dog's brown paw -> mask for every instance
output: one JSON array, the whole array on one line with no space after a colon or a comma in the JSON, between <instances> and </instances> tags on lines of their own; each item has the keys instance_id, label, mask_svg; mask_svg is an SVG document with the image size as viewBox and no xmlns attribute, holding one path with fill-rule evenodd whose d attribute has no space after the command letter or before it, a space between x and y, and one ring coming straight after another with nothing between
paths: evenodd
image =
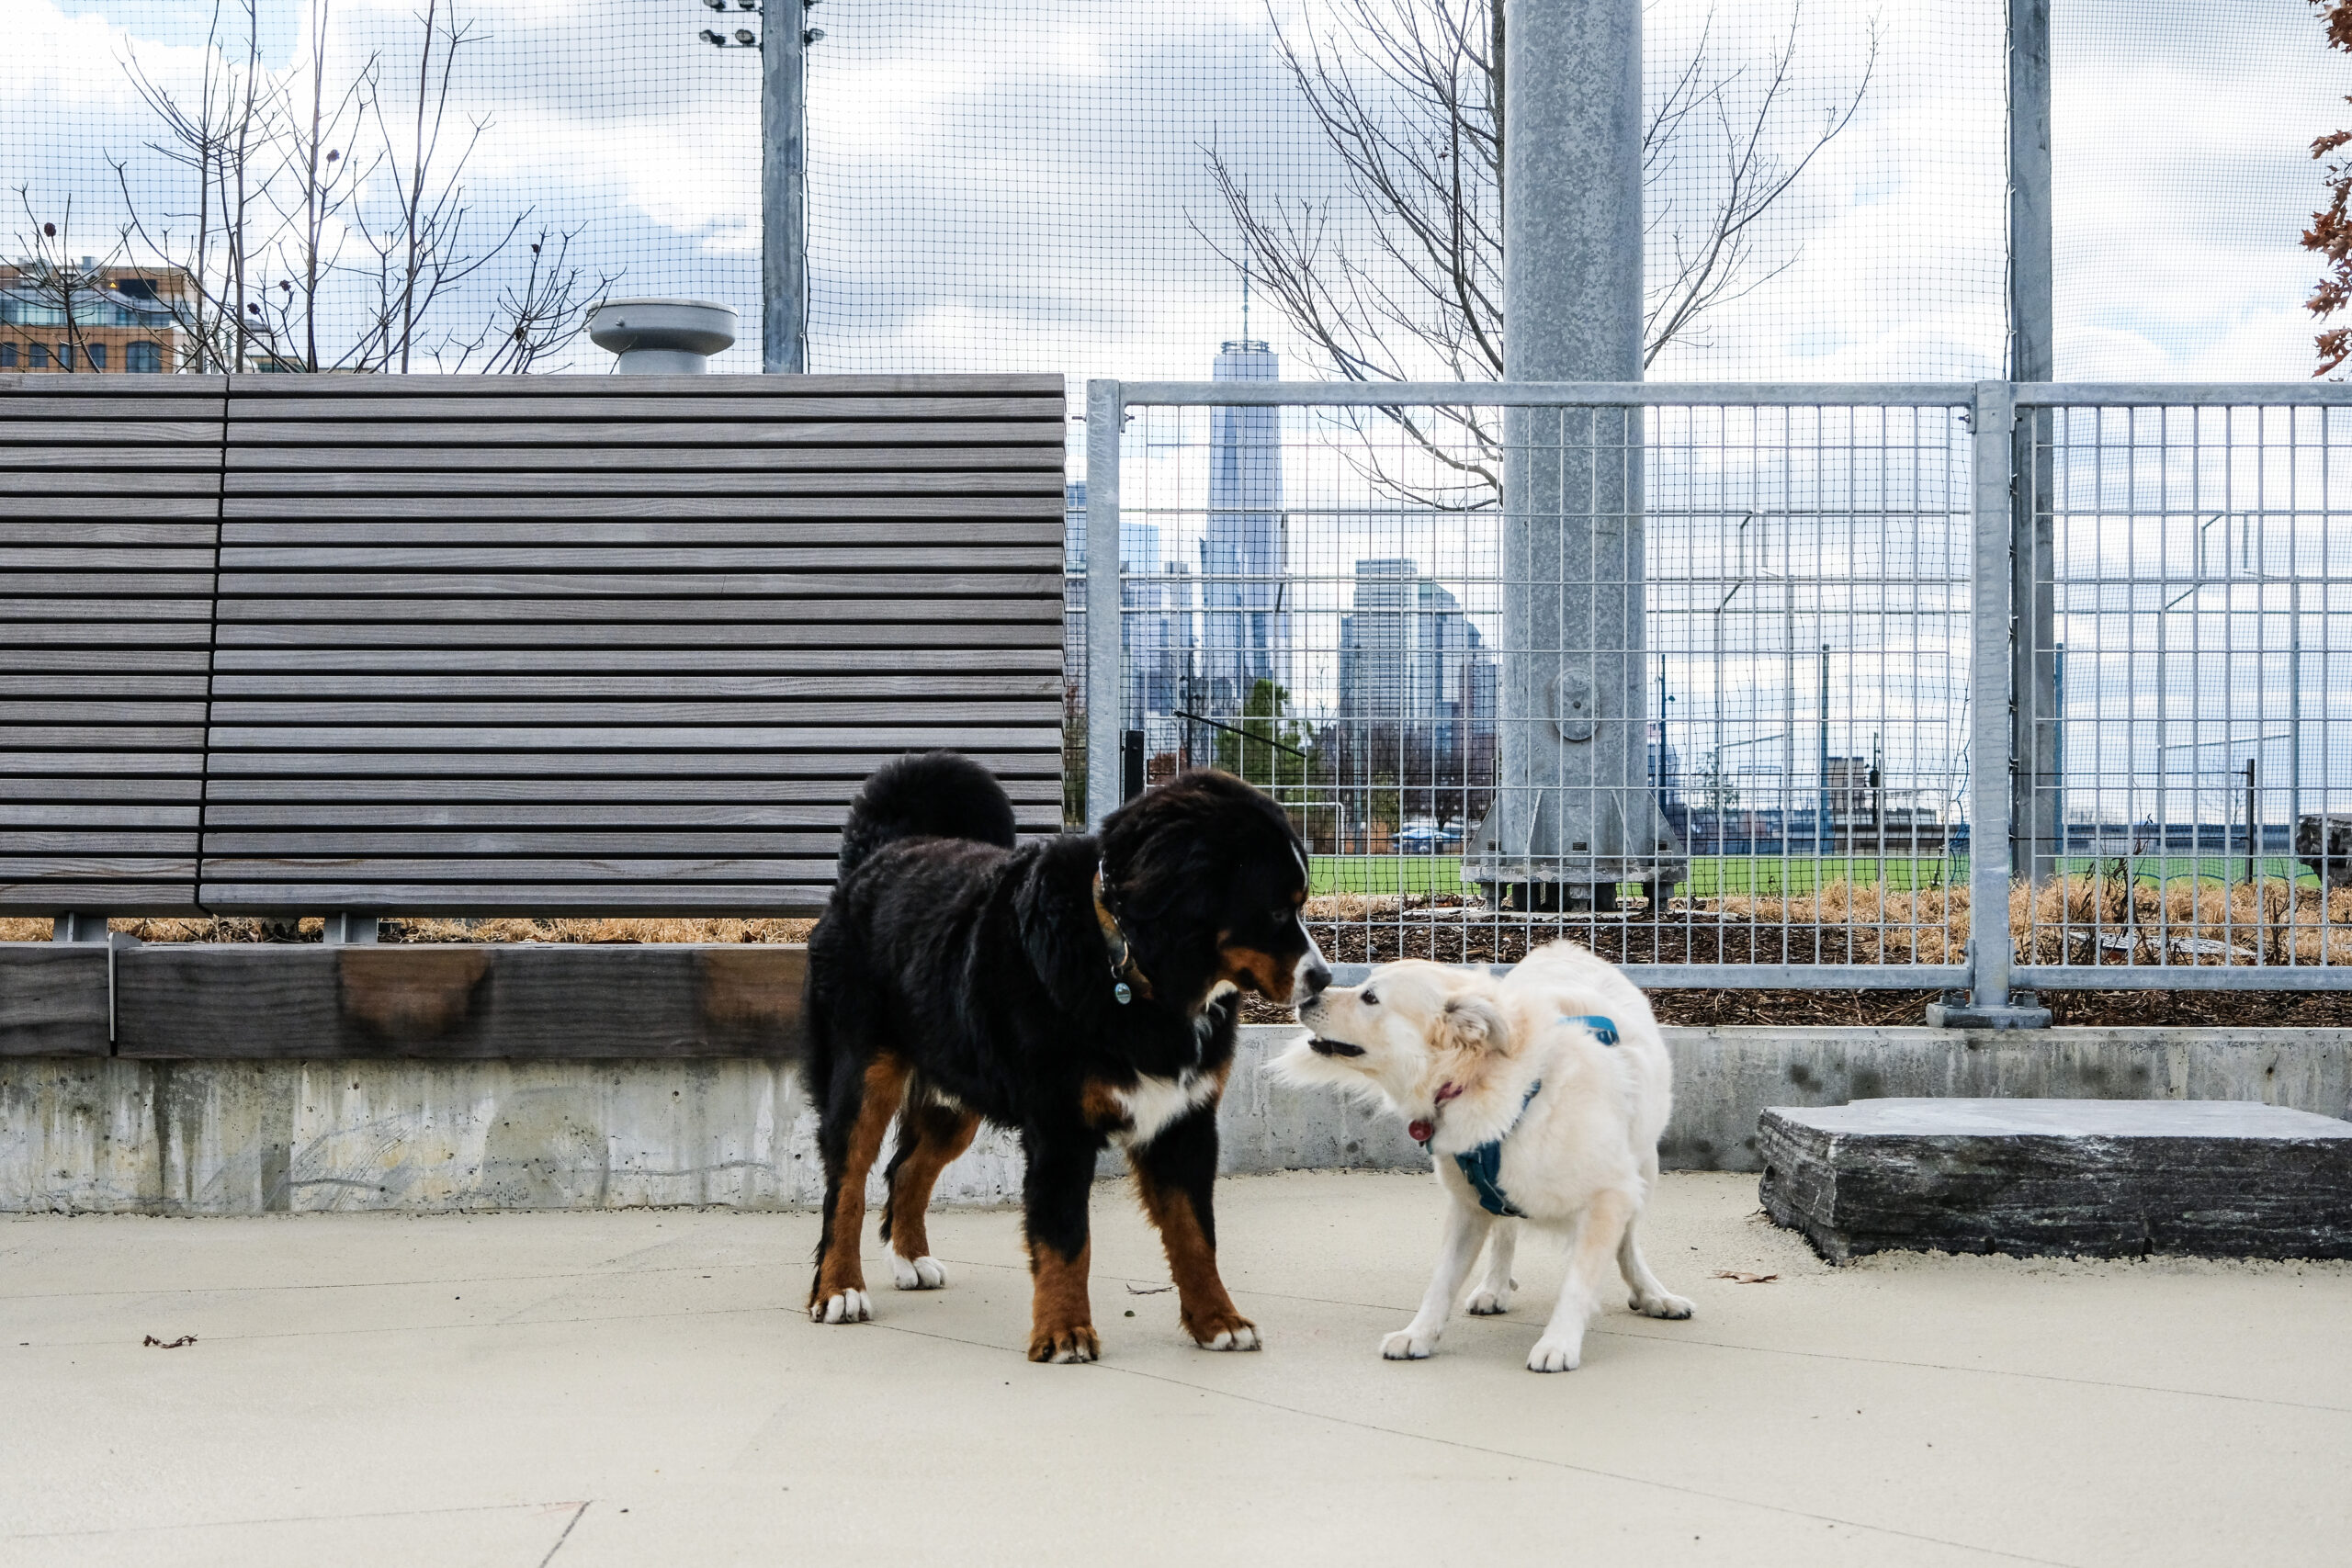
<instances>
[{"instance_id":1,"label":"dog's brown paw","mask_svg":"<svg viewBox=\"0 0 2352 1568\"><path fill-rule=\"evenodd\" d=\"M1032 1362L1063 1364L1083 1363L1098 1359L1100 1356L1100 1339L1091 1325L1077 1324L1048 1328L1041 1327L1034 1332L1027 1354Z\"/></svg>"},{"instance_id":2,"label":"dog's brown paw","mask_svg":"<svg viewBox=\"0 0 2352 1568\"><path fill-rule=\"evenodd\" d=\"M1262 1339L1252 1322L1229 1310L1185 1316L1184 1327L1201 1347L1216 1350L1255 1350L1262 1348Z\"/></svg>"}]
</instances>

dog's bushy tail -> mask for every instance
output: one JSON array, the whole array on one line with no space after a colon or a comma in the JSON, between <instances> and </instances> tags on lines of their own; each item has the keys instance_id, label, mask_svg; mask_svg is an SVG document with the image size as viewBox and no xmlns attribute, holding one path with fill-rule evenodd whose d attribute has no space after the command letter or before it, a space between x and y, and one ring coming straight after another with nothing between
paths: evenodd
<instances>
[{"instance_id":1,"label":"dog's bushy tail","mask_svg":"<svg viewBox=\"0 0 2352 1568\"><path fill-rule=\"evenodd\" d=\"M945 750L903 757L883 766L869 777L853 802L842 838L838 875L844 883L861 863L889 842L910 837L939 837L968 840L1010 849L1017 842L1013 808L1003 789L985 767L962 755Z\"/></svg>"}]
</instances>

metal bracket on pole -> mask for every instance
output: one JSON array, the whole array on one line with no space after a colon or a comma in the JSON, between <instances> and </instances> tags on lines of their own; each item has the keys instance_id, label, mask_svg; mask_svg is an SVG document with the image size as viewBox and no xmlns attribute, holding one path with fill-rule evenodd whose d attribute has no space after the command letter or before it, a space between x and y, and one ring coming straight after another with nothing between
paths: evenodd
<instances>
[{"instance_id":1,"label":"metal bracket on pole","mask_svg":"<svg viewBox=\"0 0 2352 1568\"><path fill-rule=\"evenodd\" d=\"M2016 412L2014 388L2003 380L1978 383L1973 407L1973 492L1969 725L1969 961L1972 981L1968 998L1930 1004L1926 1010L1929 1026L1987 1029L2047 1028L2052 1015L2028 993L2010 993L2013 945L2008 916L2012 870L2010 830L2011 779L2009 680L2011 653L2012 438Z\"/></svg>"},{"instance_id":2,"label":"metal bracket on pole","mask_svg":"<svg viewBox=\"0 0 2352 1568\"><path fill-rule=\"evenodd\" d=\"M1122 632L1120 457L1125 408L1122 382L1098 378L1088 382L1085 565L1086 646L1087 821L1089 831L1099 831L1103 819L1123 799Z\"/></svg>"}]
</instances>

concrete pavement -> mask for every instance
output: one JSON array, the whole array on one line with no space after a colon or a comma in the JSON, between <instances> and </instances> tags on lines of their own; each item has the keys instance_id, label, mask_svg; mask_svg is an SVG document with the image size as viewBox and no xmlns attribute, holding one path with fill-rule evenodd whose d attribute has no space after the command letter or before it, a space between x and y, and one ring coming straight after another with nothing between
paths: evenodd
<instances>
[{"instance_id":1,"label":"concrete pavement","mask_svg":"<svg viewBox=\"0 0 2352 1568\"><path fill-rule=\"evenodd\" d=\"M869 1561L964 1563L1790 1563L2338 1564L2352 1544L2352 1265L2074 1262L1886 1256L1833 1270L1757 1217L1753 1178L1672 1173L1651 1207L1648 1250L1665 1281L1700 1303L1689 1324L1604 1315L1576 1373L1543 1378L1521 1369L1559 1277L1554 1247L1522 1248L1521 1296L1506 1319L1456 1319L1437 1359L1385 1364L1376 1343L1411 1314L1439 1231L1438 1200L1424 1178L1371 1173L1241 1177L1220 1186L1222 1256L1232 1292L1270 1339L1255 1356L1197 1351L1176 1330L1155 1243L1121 1183L1097 1187L1093 1299L1107 1359L1093 1368L1031 1367L1017 1215L999 1209L943 1213L931 1233L952 1274L945 1292L898 1294L868 1232L876 1324L818 1328L796 1312L817 1223L808 1213L669 1211L411 1217L375 1213L198 1220L23 1215L0 1223L0 1564L422 1563L512 1568Z\"/></svg>"}]
</instances>

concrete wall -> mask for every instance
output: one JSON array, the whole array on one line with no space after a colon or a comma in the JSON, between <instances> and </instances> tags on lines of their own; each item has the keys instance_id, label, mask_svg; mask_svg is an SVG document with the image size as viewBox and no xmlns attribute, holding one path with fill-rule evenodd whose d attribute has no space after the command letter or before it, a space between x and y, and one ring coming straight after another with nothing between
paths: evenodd
<instances>
[{"instance_id":1,"label":"concrete wall","mask_svg":"<svg viewBox=\"0 0 2352 1568\"><path fill-rule=\"evenodd\" d=\"M413 1061L144 1062L98 1058L0 1058L0 1210L234 1214L285 1211L812 1205L821 1190L810 1115L790 1066L756 1060L434 1063ZM1745 1028L1667 1031L1677 1063L1677 1111L1661 1147L1668 1167L1754 1170L1756 1118L1765 1107L1905 1095L2249 1099L2343 1117L2352 1112L2352 1032L2059 1029L2028 1035L1955 1031ZM1276 1086L1260 1069L1296 1032L1249 1028L1224 1106L1226 1168L1239 1173L1305 1168L1421 1168L1426 1159L1395 1122L1329 1095ZM1011 1136L988 1134L941 1180L942 1201L994 1204L1017 1198L1022 1161Z\"/></svg>"}]
</instances>

